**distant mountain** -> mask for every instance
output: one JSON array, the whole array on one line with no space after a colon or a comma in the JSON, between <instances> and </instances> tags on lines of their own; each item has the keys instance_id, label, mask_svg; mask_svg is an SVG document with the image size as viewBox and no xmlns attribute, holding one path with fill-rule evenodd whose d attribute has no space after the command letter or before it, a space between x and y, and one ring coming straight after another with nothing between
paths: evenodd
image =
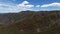
<instances>
[{"instance_id":1,"label":"distant mountain","mask_svg":"<svg viewBox=\"0 0 60 34\"><path fill-rule=\"evenodd\" d=\"M46 32L49 31L48 33L52 34L51 33L54 33L55 32L56 33L60 31L59 27L60 27L60 12L57 11L52 11L47 13L47 12L40 12L39 10L38 12L34 12L32 13L32 12L30 13L30 12L25 12L26 11L19 13L21 15L21 13L24 14L24 18L17 20L14 23L6 27L7 30L11 31L11 32L16 32L16 33L19 33L19 32L35 32L36 33L36 32L43 32L42 34L44 33L45 34L44 32ZM56 29L57 31L55 32L55 28L58 28ZM54 29L54 32L51 32ZM27 17L25 17L25 14ZM31 14L31 16L29 16ZM59 31L57 29L59 29ZM50 31L50 30L52 30ZM42 13L42 14L41 14ZM50 33L51 32L51 33Z\"/></svg>"},{"instance_id":2,"label":"distant mountain","mask_svg":"<svg viewBox=\"0 0 60 34\"><path fill-rule=\"evenodd\" d=\"M11 34L12 33L12 34L24 34L22 32L30 34L29 33L35 33L36 34L36 33L40 33L40 34L53 34L54 33L54 34L57 34L57 33L60 34L60 29L59 28L60 28L60 12L59 11L23 11L18 13L7 13L7 14L1 14L1 16L0 19L1 21L0 21L2 24L7 25L6 27L4 26L0 29L3 30L5 34L6 33L7 34L8 31L8 34ZM51 31L54 31L54 32L51 32ZM5 32L5 31L7 31ZM58 29L59 29L59 30ZM56 30L56 31L55 30ZM28 33L29 32L29 33Z\"/></svg>"},{"instance_id":3,"label":"distant mountain","mask_svg":"<svg viewBox=\"0 0 60 34\"><path fill-rule=\"evenodd\" d=\"M44 13L42 10L41 12L39 11L36 12L32 11L22 11L18 13L8 13L0 14L0 24L8 25L12 23L21 19L24 19L30 17L34 15L38 15L38 13L41 17L42 15L43 17ZM46 11L46 13L47 13L47 12Z\"/></svg>"},{"instance_id":4,"label":"distant mountain","mask_svg":"<svg viewBox=\"0 0 60 34\"><path fill-rule=\"evenodd\" d=\"M7 25L16 21L17 20L19 20L26 17L26 18L32 16L33 12L25 12L23 11L19 13L10 13L4 14L0 14L0 23L6 25Z\"/></svg>"}]
</instances>

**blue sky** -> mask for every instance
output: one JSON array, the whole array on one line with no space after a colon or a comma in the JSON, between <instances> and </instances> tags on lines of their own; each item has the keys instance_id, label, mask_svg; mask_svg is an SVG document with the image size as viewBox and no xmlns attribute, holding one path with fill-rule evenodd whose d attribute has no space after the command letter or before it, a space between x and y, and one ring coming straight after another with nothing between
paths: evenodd
<instances>
[{"instance_id":1,"label":"blue sky","mask_svg":"<svg viewBox=\"0 0 60 34\"><path fill-rule=\"evenodd\" d=\"M11 13L18 12L28 10L32 10L36 11L43 10L60 10L60 0L0 0L0 13L8 13L13 12Z\"/></svg>"}]
</instances>

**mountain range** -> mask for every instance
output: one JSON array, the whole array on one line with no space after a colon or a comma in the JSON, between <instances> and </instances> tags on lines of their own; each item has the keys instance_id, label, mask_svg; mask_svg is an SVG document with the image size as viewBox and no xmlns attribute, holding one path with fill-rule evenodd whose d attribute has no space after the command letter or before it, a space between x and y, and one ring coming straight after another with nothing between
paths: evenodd
<instances>
[{"instance_id":1,"label":"mountain range","mask_svg":"<svg viewBox=\"0 0 60 34\"><path fill-rule=\"evenodd\" d=\"M32 11L26 10L28 11L22 11L18 13L8 13L0 14L0 25L1 23L0 29L0 33L5 34L60 34L60 28L59 30L60 26L60 11L57 10L53 11ZM4 31L4 32L3 33L3 31Z\"/></svg>"}]
</instances>

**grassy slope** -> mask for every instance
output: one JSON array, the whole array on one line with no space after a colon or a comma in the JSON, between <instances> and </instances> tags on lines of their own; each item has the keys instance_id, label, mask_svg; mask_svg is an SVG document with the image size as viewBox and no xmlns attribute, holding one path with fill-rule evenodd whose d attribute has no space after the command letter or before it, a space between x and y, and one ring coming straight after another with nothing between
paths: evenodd
<instances>
[{"instance_id":1,"label":"grassy slope","mask_svg":"<svg viewBox=\"0 0 60 34\"><path fill-rule=\"evenodd\" d=\"M45 17L37 16L33 16L30 18L25 19L17 21L17 22L9 26L4 28L5 27L0 28L0 34L60 34L60 26L56 25L58 24L52 26L52 27L49 28L45 31L39 33L35 32L35 28L37 28L38 24L41 25L40 21L41 19L45 21L46 19L47 21L50 16L51 18L51 14L53 16L52 14L54 13L47 15L43 16ZM20 29L23 29L26 31L28 32L21 32ZM45 23L44 26L48 23L43 22ZM55 13L55 15L56 15L56 14ZM37 22L38 22L38 23L37 24ZM25 29L26 29L27 30L25 30Z\"/></svg>"}]
</instances>

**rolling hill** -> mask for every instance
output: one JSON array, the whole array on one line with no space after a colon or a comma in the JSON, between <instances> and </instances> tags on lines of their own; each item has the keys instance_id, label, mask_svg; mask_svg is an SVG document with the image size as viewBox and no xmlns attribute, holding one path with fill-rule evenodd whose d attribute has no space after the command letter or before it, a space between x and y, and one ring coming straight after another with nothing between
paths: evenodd
<instances>
[{"instance_id":1,"label":"rolling hill","mask_svg":"<svg viewBox=\"0 0 60 34\"><path fill-rule=\"evenodd\" d=\"M0 28L2 34L60 34L60 12L59 11L37 11L35 12L35 11L23 11L18 13L8 13L8 14L3 14L1 18L5 18L4 20L6 19L6 21L4 21L2 20L2 22L0 21L2 23L3 21L4 25ZM5 26L7 24L7 26ZM3 33L4 30L4 33ZM6 18L5 17L6 17ZM0 19L1 20L1 19ZM7 22L6 21L7 21ZM5 22L6 22L6 23Z\"/></svg>"}]
</instances>

